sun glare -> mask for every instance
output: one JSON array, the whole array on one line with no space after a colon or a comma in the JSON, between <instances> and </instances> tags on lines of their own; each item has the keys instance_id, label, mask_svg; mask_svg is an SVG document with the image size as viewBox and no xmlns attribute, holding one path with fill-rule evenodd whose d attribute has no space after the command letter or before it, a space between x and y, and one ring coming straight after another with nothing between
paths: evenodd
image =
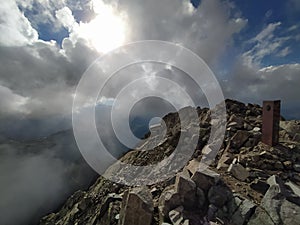
<instances>
[{"instance_id":1,"label":"sun glare","mask_svg":"<svg viewBox=\"0 0 300 225\"><path fill-rule=\"evenodd\" d=\"M118 15L116 11L113 6L104 4L101 0L92 1L93 5L93 9L97 15L93 20L88 23L84 24L80 24L80 33L83 37L89 41L92 46L102 53L105 53L116 48L120 46L125 42L126 34L126 25L124 15Z\"/></svg>"}]
</instances>

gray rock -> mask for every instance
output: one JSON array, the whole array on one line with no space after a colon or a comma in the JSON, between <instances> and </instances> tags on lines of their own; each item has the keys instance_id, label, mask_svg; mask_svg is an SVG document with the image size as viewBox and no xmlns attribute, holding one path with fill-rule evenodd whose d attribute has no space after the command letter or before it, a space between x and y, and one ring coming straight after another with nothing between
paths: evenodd
<instances>
[{"instance_id":1,"label":"gray rock","mask_svg":"<svg viewBox=\"0 0 300 225\"><path fill-rule=\"evenodd\" d=\"M296 142L300 142L300 133L296 133L292 139L292 140Z\"/></svg>"},{"instance_id":2,"label":"gray rock","mask_svg":"<svg viewBox=\"0 0 300 225\"><path fill-rule=\"evenodd\" d=\"M175 191L180 195L182 204L186 208L195 208L193 207L197 204L196 193L196 185L192 179L185 173L181 173L176 176L175 187Z\"/></svg>"},{"instance_id":3,"label":"gray rock","mask_svg":"<svg viewBox=\"0 0 300 225\"><path fill-rule=\"evenodd\" d=\"M229 200L227 204L226 203L228 217L231 218L233 215L237 210L242 203L244 199L245 198L243 198L237 194L233 194L232 198Z\"/></svg>"},{"instance_id":4,"label":"gray rock","mask_svg":"<svg viewBox=\"0 0 300 225\"><path fill-rule=\"evenodd\" d=\"M190 221L187 219L181 224L184 225L190 225Z\"/></svg>"},{"instance_id":5,"label":"gray rock","mask_svg":"<svg viewBox=\"0 0 300 225\"><path fill-rule=\"evenodd\" d=\"M184 210L182 206L179 207L178 207L175 209L170 211L169 213L169 217L173 225L180 225L181 223L184 219L183 218L183 214L182 216L183 210Z\"/></svg>"},{"instance_id":6,"label":"gray rock","mask_svg":"<svg viewBox=\"0 0 300 225\"><path fill-rule=\"evenodd\" d=\"M280 121L280 127L285 130L289 133L292 138L293 136L294 138L295 134L300 133L300 122L295 120L290 120L292 121Z\"/></svg>"},{"instance_id":7,"label":"gray rock","mask_svg":"<svg viewBox=\"0 0 300 225\"><path fill-rule=\"evenodd\" d=\"M274 175L272 176L267 179L267 183L271 186L275 185L279 185L281 192L284 188L284 184L283 182L278 176Z\"/></svg>"},{"instance_id":8,"label":"gray rock","mask_svg":"<svg viewBox=\"0 0 300 225\"><path fill-rule=\"evenodd\" d=\"M262 129L258 127L254 127L253 130L253 132L260 132L261 130Z\"/></svg>"},{"instance_id":9,"label":"gray rock","mask_svg":"<svg viewBox=\"0 0 300 225\"><path fill-rule=\"evenodd\" d=\"M191 160L185 168L186 169L192 174L196 174L194 173L199 169L200 163L201 162L195 159L194 159L192 160Z\"/></svg>"},{"instance_id":10,"label":"gray rock","mask_svg":"<svg viewBox=\"0 0 300 225\"><path fill-rule=\"evenodd\" d=\"M102 215L98 215L97 218L101 220L96 223L99 225L103 225L114 224L119 223L120 216L119 211L121 204L121 202L117 201L113 201L115 202L110 202L107 207L107 211ZM85 223L88 224L94 224L95 222L93 223Z\"/></svg>"},{"instance_id":11,"label":"gray rock","mask_svg":"<svg viewBox=\"0 0 300 225\"><path fill-rule=\"evenodd\" d=\"M228 123L227 127L236 127L237 126L237 122L232 122Z\"/></svg>"},{"instance_id":12,"label":"gray rock","mask_svg":"<svg viewBox=\"0 0 300 225\"><path fill-rule=\"evenodd\" d=\"M158 207L159 213L159 221L161 222L165 221L168 217L169 212L174 209L180 206L181 206L181 196L175 191L175 187L173 186L167 186L169 187L165 188L161 195L159 199L159 203Z\"/></svg>"},{"instance_id":13,"label":"gray rock","mask_svg":"<svg viewBox=\"0 0 300 225\"><path fill-rule=\"evenodd\" d=\"M260 221L263 224L272 224L277 225L282 224L282 222L279 214L282 200L279 196L280 192L279 187L280 186L275 184L271 186L265 195L258 210L256 210L254 217L250 219L250 224L259 224Z\"/></svg>"},{"instance_id":14,"label":"gray rock","mask_svg":"<svg viewBox=\"0 0 300 225\"><path fill-rule=\"evenodd\" d=\"M291 176L292 174L291 179L292 181L300 183L300 177L299 173L293 173L292 171Z\"/></svg>"},{"instance_id":15,"label":"gray rock","mask_svg":"<svg viewBox=\"0 0 300 225\"><path fill-rule=\"evenodd\" d=\"M295 193L287 189L282 181L276 176L271 176L267 181L270 187L261 202L260 207L257 208L254 215L251 218L248 224L251 225L259 224L276 225L295 225L299 224L300 218L300 206L296 203L300 204L299 199Z\"/></svg>"},{"instance_id":16,"label":"gray rock","mask_svg":"<svg viewBox=\"0 0 300 225\"><path fill-rule=\"evenodd\" d=\"M152 196L150 190L146 187L138 187L125 192L123 199L120 213L120 217L119 224L122 225L134 224L135 225L151 225L153 213L154 210Z\"/></svg>"},{"instance_id":17,"label":"gray rock","mask_svg":"<svg viewBox=\"0 0 300 225\"><path fill-rule=\"evenodd\" d=\"M270 186L270 185L266 183L266 182L259 179L257 179L251 183L250 186L252 189L260 193L265 194Z\"/></svg>"},{"instance_id":18,"label":"gray rock","mask_svg":"<svg viewBox=\"0 0 300 225\"><path fill-rule=\"evenodd\" d=\"M226 187L222 186L212 186L209 191L208 193L208 197L209 203L214 205L220 208L224 205L229 198L230 193Z\"/></svg>"},{"instance_id":19,"label":"gray rock","mask_svg":"<svg viewBox=\"0 0 300 225\"><path fill-rule=\"evenodd\" d=\"M294 164L293 168L294 168L295 171L300 173L300 164Z\"/></svg>"},{"instance_id":20,"label":"gray rock","mask_svg":"<svg viewBox=\"0 0 300 225\"><path fill-rule=\"evenodd\" d=\"M196 185L194 181L187 175L183 173L181 173L176 176L175 185L175 191L181 195L183 196L187 193L193 191L195 192L196 188Z\"/></svg>"},{"instance_id":21,"label":"gray rock","mask_svg":"<svg viewBox=\"0 0 300 225\"><path fill-rule=\"evenodd\" d=\"M276 170L280 170L284 169L284 168L281 162L280 161L276 161L274 164L274 168L278 169Z\"/></svg>"},{"instance_id":22,"label":"gray rock","mask_svg":"<svg viewBox=\"0 0 300 225\"><path fill-rule=\"evenodd\" d=\"M287 186L292 190L294 194L300 197L300 187L297 185L289 181L289 182L286 183Z\"/></svg>"},{"instance_id":23,"label":"gray rock","mask_svg":"<svg viewBox=\"0 0 300 225\"><path fill-rule=\"evenodd\" d=\"M250 175L249 173L242 165L238 164L231 164L229 168L228 167L228 172L229 172L237 179L241 181L245 181L249 176Z\"/></svg>"},{"instance_id":24,"label":"gray rock","mask_svg":"<svg viewBox=\"0 0 300 225\"><path fill-rule=\"evenodd\" d=\"M198 205L196 205L200 208L202 208L204 205L206 201L206 196L203 190L202 189L197 187L196 196L198 201Z\"/></svg>"},{"instance_id":25,"label":"gray rock","mask_svg":"<svg viewBox=\"0 0 300 225\"><path fill-rule=\"evenodd\" d=\"M234 225L238 225L245 224L245 222L249 220L249 219L252 215L254 211L256 206L254 203L247 199L245 199L240 205L236 211L233 215L232 217L232 221L231 221Z\"/></svg>"},{"instance_id":26,"label":"gray rock","mask_svg":"<svg viewBox=\"0 0 300 225\"><path fill-rule=\"evenodd\" d=\"M276 225L276 224L268 214L265 210L259 207L255 210L255 214L252 216L247 224L248 225Z\"/></svg>"},{"instance_id":27,"label":"gray rock","mask_svg":"<svg viewBox=\"0 0 300 225\"><path fill-rule=\"evenodd\" d=\"M283 201L280 208L280 216L282 220L282 223L288 225L298 225L300 221L300 207L297 205L290 202L286 200L283 200Z\"/></svg>"},{"instance_id":28,"label":"gray rock","mask_svg":"<svg viewBox=\"0 0 300 225\"><path fill-rule=\"evenodd\" d=\"M247 141L251 135L248 131L240 130L232 137L231 142L231 146L234 148L238 149L242 147Z\"/></svg>"},{"instance_id":29,"label":"gray rock","mask_svg":"<svg viewBox=\"0 0 300 225\"><path fill-rule=\"evenodd\" d=\"M116 201L122 201L122 197L121 196L114 193L112 193L108 195L104 200L102 205L100 209L100 213L99 216L101 217L108 211L110 203Z\"/></svg>"},{"instance_id":30,"label":"gray rock","mask_svg":"<svg viewBox=\"0 0 300 225\"><path fill-rule=\"evenodd\" d=\"M91 199L87 197L84 197L81 201L80 203L79 201L77 208L81 211L87 210L86 209L91 201Z\"/></svg>"},{"instance_id":31,"label":"gray rock","mask_svg":"<svg viewBox=\"0 0 300 225\"><path fill-rule=\"evenodd\" d=\"M248 131L250 131L254 128L252 126L247 123L244 123L244 129Z\"/></svg>"},{"instance_id":32,"label":"gray rock","mask_svg":"<svg viewBox=\"0 0 300 225\"><path fill-rule=\"evenodd\" d=\"M234 113L229 119L228 123L228 127L233 126L237 128L238 129L242 129L244 126L244 118L236 116Z\"/></svg>"},{"instance_id":33,"label":"gray rock","mask_svg":"<svg viewBox=\"0 0 300 225\"><path fill-rule=\"evenodd\" d=\"M211 170L207 169L203 171L201 171L197 170L194 175L193 175L191 179L195 182L196 186L200 188L205 191L207 191L220 180L220 175Z\"/></svg>"},{"instance_id":34,"label":"gray rock","mask_svg":"<svg viewBox=\"0 0 300 225\"><path fill-rule=\"evenodd\" d=\"M207 215L207 216L208 221L210 221L215 217L215 213L219 210L218 209L215 205L211 204L210 204L208 208Z\"/></svg>"},{"instance_id":35,"label":"gray rock","mask_svg":"<svg viewBox=\"0 0 300 225\"><path fill-rule=\"evenodd\" d=\"M256 146L259 141L258 139L253 138L249 138L247 142L246 140L246 143L243 145L246 147L250 147L251 148L255 146Z\"/></svg>"},{"instance_id":36,"label":"gray rock","mask_svg":"<svg viewBox=\"0 0 300 225\"><path fill-rule=\"evenodd\" d=\"M233 154L232 154L228 152L224 152L219 161L217 167L218 171L220 169L227 169L233 160L234 158Z\"/></svg>"}]
</instances>

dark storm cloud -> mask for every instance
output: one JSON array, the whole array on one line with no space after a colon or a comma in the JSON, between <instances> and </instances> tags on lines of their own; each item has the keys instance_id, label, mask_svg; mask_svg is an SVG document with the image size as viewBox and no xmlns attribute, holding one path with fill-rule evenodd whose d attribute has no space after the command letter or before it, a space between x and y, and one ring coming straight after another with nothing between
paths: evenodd
<instances>
[{"instance_id":1,"label":"dark storm cloud","mask_svg":"<svg viewBox=\"0 0 300 225\"><path fill-rule=\"evenodd\" d=\"M13 122L13 127L16 127L15 131L28 129L36 132L45 134L50 132L41 132L41 129L45 130L54 131L65 128L65 126L59 126L60 122L56 123L55 118L58 122L67 117L68 117L64 124L70 121L73 97L76 85L87 67L98 55L91 50L82 42L78 41L75 46L69 45L67 40L64 44L65 49L64 53L60 52L58 45L41 42L36 43L30 46L10 47L0 46L0 91L2 95L0 102L1 107L0 109L1 117L9 118L10 121L20 122L18 127ZM27 119L46 126L36 126L33 122L30 127L24 125L31 125L27 121L21 122ZM5 121L0 128L2 130L9 125ZM52 122L45 122L42 120L51 121L52 117ZM27 134L34 133L29 131Z\"/></svg>"}]
</instances>

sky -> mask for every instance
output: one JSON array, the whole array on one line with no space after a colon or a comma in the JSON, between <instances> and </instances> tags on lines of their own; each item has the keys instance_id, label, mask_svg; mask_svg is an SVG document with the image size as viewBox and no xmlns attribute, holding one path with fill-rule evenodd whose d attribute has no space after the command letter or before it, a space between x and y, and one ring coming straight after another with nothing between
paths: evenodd
<instances>
[{"instance_id":1,"label":"sky","mask_svg":"<svg viewBox=\"0 0 300 225\"><path fill-rule=\"evenodd\" d=\"M29 138L35 135L46 135L70 127L73 100L76 87L82 75L94 60L112 50L127 43L144 40L162 40L176 43L190 49L202 58L212 70L221 86L225 97L242 101L261 104L263 100L282 99L282 114L289 119L300 119L300 53L300 0L267 0L263 1L255 0L155 0L151 1L125 0L114 1L98 0L9 0L0 4L0 103L0 132L12 136L16 134ZM120 81L110 84L105 99L113 99L119 90L118 82L125 83L132 79L130 74L134 73L149 72L149 68L157 73L168 70L154 66L139 65L134 71L129 69L120 74ZM193 91L192 96L196 98L200 92L189 84L180 84L185 88ZM174 81L180 81L180 73L172 70ZM202 105L200 101L195 103Z\"/></svg>"}]
</instances>

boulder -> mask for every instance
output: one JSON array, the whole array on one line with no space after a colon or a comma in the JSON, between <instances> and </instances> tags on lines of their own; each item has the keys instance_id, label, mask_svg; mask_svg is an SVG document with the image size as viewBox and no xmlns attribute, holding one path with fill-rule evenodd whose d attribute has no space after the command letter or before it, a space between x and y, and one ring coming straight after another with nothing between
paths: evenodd
<instances>
[{"instance_id":1,"label":"boulder","mask_svg":"<svg viewBox=\"0 0 300 225\"><path fill-rule=\"evenodd\" d=\"M207 213L207 217L208 221L214 220L212 219L214 218L217 211L218 211L218 207L214 206L216 205L210 204L208 207Z\"/></svg>"},{"instance_id":2,"label":"boulder","mask_svg":"<svg viewBox=\"0 0 300 225\"><path fill-rule=\"evenodd\" d=\"M285 224L290 225L294 225L299 224L300 218L300 208L299 206L284 199L282 203L281 202L280 211L280 216L282 220L282 223Z\"/></svg>"},{"instance_id":3,"label":"boulder","mask_svg":"<svg viewBox=\"0 0 300 225\"><path fill-rule=\"evenodd\" d=\"M231 142L231 146L236 149L238 149L242 147L247 141L251 135L248 131L240 130L239 129L233 137L232 136Z\"/></svg>"},{"instance_id":4,"label":"boulder","mask_svg":"<svg viewBox=\"0 0 300 225\"><path fill-rule=\"evenodd\" d=\"M197 203L197 205L200 209L201 208L205 205L206 200L206 196L203 190L197 187L196 196L198 205Z\"/></svg>"},{"instance_id":5,"label":"boulder","mask_svg":"<svg viewBox=\"0 0 300 225\"><path fill-rule=\"evenodd\" d=\"M178 207L175 209L170 211L169 213L169 217L173 225L180 225L181 223L184 219L182 214L184 209L181 205L180 207Z\"/></svg>"},{"instance_id":6,"label":"boulder","mask_svg":"<svg viewBox=\"0 0 300 225\"><path fill-rule=\"evenodd\" d=\"M232 219L231 221L233 225L241 225L246 223L252 215L256 207L256 205L251 201L247 199L245 199L239 206L235 213L233 214Z\"/></svg>"},{"instance_id":7,"label":"boulder","mask_svg":"<svg viewBox=\"0 0 300 225\"><path fill-rule=\"evenodd\" d=\"M122 201L122 197L121 196L114 193L110 193L110 194L107 195L109 196L106 196L101 206L100 211L99 217L103 217L104 214L108 211L109 211L110 204L113 202L118 201Z\"/></svg>"},{"instance_id":8,"label":"boulder","mask_svg":"<svg viewBox=\"0 0 300 225\"><path fill-rule=\"evenodd\" d=\"M224 186L218 185L216 185L211 187L208 193L208 199L209 203L216 206L220 208L224 206L225 202L226 203L230 196L230 193L228 189Z\"/></svg>"},{"instance_id":9,"label":"boulder","mask_svg":"<svg viewBox=\"0 0 300 225\"><path fill-rule=\"evenodd\" d=\"M123 199L120 213L120 217L119 224L122 225L126 225L130 224L139 225L151 225L154 210L152 196L150 190L146 187L137 187L139 188L135 188L125 191Z\"/></svg>"},{"instance_id":10,"label":"boulder","mask_svg":"<svg viewBox=\"0 0 300 225\"><path fill-rule=\"evenodd\" d=\"M175 191L175 187L173 185L165 188L160 196L159 201L158 209L159 211L159 219L160 223L161 223L167 219L170 211L180 206L181 206L181 196Z\"/></svg>"},{"instance_id":11,"label":"boulder","mask_svg":"<svg viewBox=\"0 0 300 225\"><path fill-rule=\"evenodd\" d=\"M229 172L237 179L241 181L245 181L249 176L250 175L249 173L241 164L237 163L238 164L231 164L229 168L228 167L228 172Z\"/></svg>"},{"instance_id":12,"label":"boulder","mask_svg":"<svg viewBox=\"0 0 300 225\"><path fill-rule=\"evenodd\" d=\"M298 163L296 164L294 164L293 168L295 171L300 173L300 164Z\"/></svg>"},{"instance_id":13,"label":"boulder","mask_svg":"<svg viewBox=\"0 0 300 225\"><path fill-rule=\"evenodd\" d=\"M218 170L221 169L227 169L233 160L234 159L234 155L228 152L224 152L221 157L219 161L218 162L217 168Z\"/></svg>"},{"instance_id":14,"label":"boulder","mask_svg":"<svg viewBox=\"0 0 300 225\"><path fill-rule=\"evenodd\" d=\"M200 188L205 191L207 191L220 180L220 175L212 170L207 169L202 171L198 170L195 172L191 179L195 182L196 186Z\"/></svg>"},{"instance_id":15,"label":"boulder","mask_svg":"<svg viewBox=\"0 0 300 225\"><path fill-rule=\"evenodd\" d=\"M186 208L194 208L197 202L196 195L196 185L193 180L189 177L188 173L181 173L176 176L175 185L175 191L180 195L182 204Z\"/></svg>"},{"instance_id":16,"label":"boulder","mask_svg":"<svg viewBox=\"0 0 300 225\"><path fill-rule=\"evenodd\" d=\"M185 168L186 169L192 174L194 174L198 169L200 165L200 161L196 160L198 159L194 159L192 160L191 160Z\"/></svg>"},{"instance_id":17,"label":"boulder","mask_svg":"<svg viewBox=\"0 0 300 225\"><path fill-rule=\"evenodd\" d=\"M261 224L272 225L283 225L281 224L295 225L299 224L300 218L300 205L299 196L293 191L287 189L282 180L275 176L271 176L267 181L270 187L261 202L260 207L257 208L254 215L251 218L248 224L251 225Z\"/></svg>"},{"instance_id":18,"label":"boulder","mask_svg":"<svg viewBox=\"0 0 300 225\"><path fill-rule=\"evenodd\" d=\"M228 127L233 126L237 128L238 129L242 129L244 125L244 119L242 117L236 116L234 113L229 119L228 123Z\"/></svg>"},{"instance_id":19,"label":"boulder","mask_svg":"<svg viewBox=\"0 0 300 225\"><path fill-rule=\"evenodd\" d=\"M280 127L286 131L287 131L290 136L293 137L298 133L300 133L300 121L292 120L290 121L280 121Z\"/></svg>"},{"instance_id":20,"label":"boulder","mask_svg":"<svg viewBox=\"0 0 300 225\"><path fill-rule=\"evenodd\" d=\"M181 173L177 175L175 181L175 191L178 193L183 196L187 193L193 191L195 192L196 188L196 185L192 179L185 173Z\"/></svg>"}]
</instances>

